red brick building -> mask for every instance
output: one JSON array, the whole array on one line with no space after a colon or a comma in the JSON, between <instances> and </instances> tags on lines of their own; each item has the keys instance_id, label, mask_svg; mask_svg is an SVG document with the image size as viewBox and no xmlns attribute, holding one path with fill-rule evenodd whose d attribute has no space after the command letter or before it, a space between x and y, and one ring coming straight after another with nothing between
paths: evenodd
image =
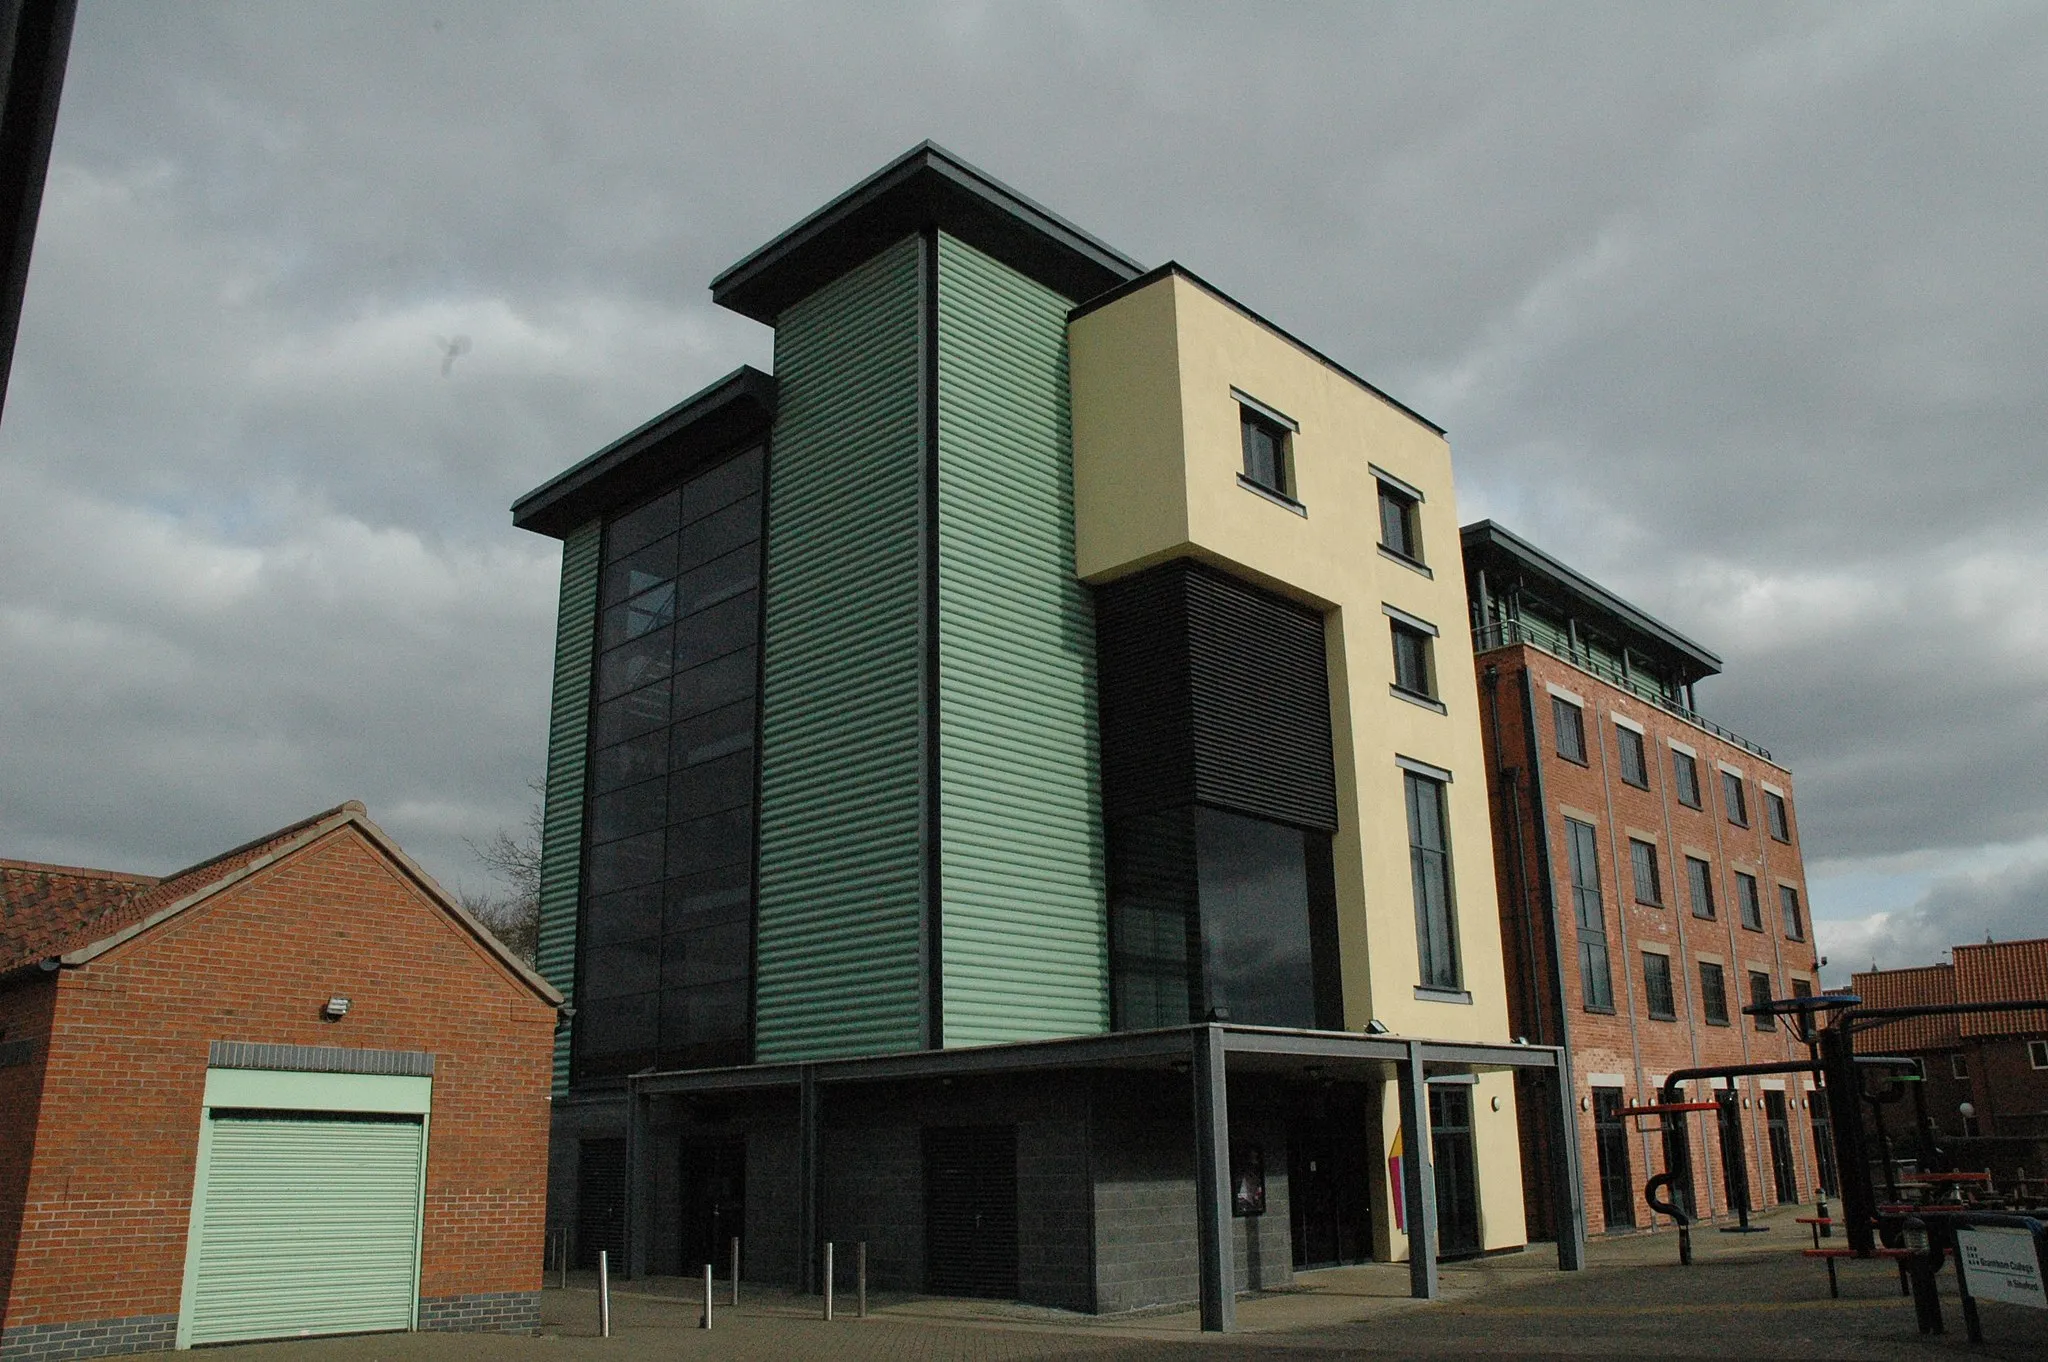
<instances>
[{"instance_id":1,"label":"red brick building","mask_svg":"<svg viewBox=\"0 0 2048 1362\"><path fill-rule=\"evenodd\" d=\"M0 1359L83 1357L232 1339L393 1328L530 1330L537 1325L552 1045L559 996L453 902L351 802L164 879L0 860Z\"/></svg>"},{"instance_id":2,"label":"red brick building","mask_svg":"<svg viewBox=\"0 0 2048 1362\"><path fill-rule=\"evenodd\" d=\"M1857 1049L1864 1054L1903 1054L1919 1058L1924 1082L1918 1097L1949 1158L1972 1170L1987 1160L2003 1163L2008 1152L2037 1179L2048 1171L2037 1155L2029 1159L2022 1148L2030 1140L2048 1150L2048 1011L1951 1015L1907 1019L1872 1028L1858 1036ZM1855 973L1851 988L1870 1008L2048 998L2048 938L1954 947L1950 964ZM1918 1155L1916 1102L1902 1102L1903 1111L1886 1113L1886 1124L1897 1153ZM2010 1151L1992 1147L1997 1141L2014 1145Z\"/></svg>"},{"instance_id":3,"label":"red brick building","mask_svg":"<svg viewBox=\"0 0 2048 1362\"><path fill-rule=\"evenodd\" d=\"M1766 750L1697 714L1692 686L1721 668L1718 657L1490 521L1462 531L1474 626L1511 1013L1517 1033L1533 1043L1567 1046L1589 1229L1647 1224L1643 1182L1663 1164L1654 1121L1619 1117L1621 1107L1654 1101L1664 1077L1679 1069L1806 1058L1806 1046L1774 1020L1741 1015L1750 1002L1816 992L1817 961L1808 918L1792 777ZM1716 1081L1723 1112L1691 1115L1695 1205L1702 1216L1727 1211L1737 1170L1745 1171L1751 1207L1810 1198L1829 1175L1813 1135L1826 1116L1825 1096L1802 1075ZM1523 1130L1532 1235L1548 1199L1550 1131L1534 1119ZM1708 1084L1692 1083L1686 1096L1707 1101Z\"/></svg>"}]
</instances>

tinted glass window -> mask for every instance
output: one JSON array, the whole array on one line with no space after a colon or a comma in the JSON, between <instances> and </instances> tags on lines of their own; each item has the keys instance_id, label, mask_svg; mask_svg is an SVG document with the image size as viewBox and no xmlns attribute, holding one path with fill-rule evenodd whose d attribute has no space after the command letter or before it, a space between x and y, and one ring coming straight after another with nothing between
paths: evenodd
<instances>
[{"instance_id":1,"label":"tinted glass window","mask_svg":"<svg viewBox=\"0 0 2048 1362\"><path fill-rule=\"evenodd\" d=\"M664 774L668 768L667 754L668 734L658 730L597 751L593 760L594 792L599 794L629 784Z\"/></svg>"},{"instance_id":2,"label":"tinted glass window","mask_svg":"<svg viewBox=\"0 0 2048 1362\"><path fill-rule=\"evenodd\" d=\"M592 799L590 837L595 844L665 826L666 804L663 781L657 779L626 787Z\"/></svg>"},{"instance_id":3,"label":"tinted glass window","mask_svg":"<svg viewBox=\"0 0 2048 1362\"><path fill-rule=\"evenodd\" d=\"M601 748L632 738L656 728L665 728L669 717L670 685L664 681L598 705L594 743Z\"/></svg>"},{"instance_id":4,"label":"tinted glass window","mask_svg":"<svg viewBox=\"0 0 2048 1362\"><path fill-rule=\"evenodd\" d=\"M737 752L753 750L755 728L755 704L751 698L677 723L672 729L670 761L676 768L711 760Z\"/></svg>"},{"instance_id":5,"label":"tinted glass window","mask_svg":"<svg viewBox=\"0 0 2048 1362\"><path fill-rule=\"evenodd\" d=\"M669 581L643 593L620 605L610 608L604 613L600 634L600 647L607 649L673 623L675 616L675 584Z\"/></svg>"},{"instance_id":6,"label":"tinted glass window","mask_svg":"<svg viewBox=\"0 0 2048 1362\"><path fill-rule=\"evenodd\" d=\"M718 811L748 804L753 796L753 755L750 749L730 756L684 768L671 777L669 787L675 807L700 812Z\"/></svg>"},{"instance_id":7,"label":"tinted glass window","mask_svg":"<svg viewBox=\"0 0 2048 1362\"><path fill-rule=\"evenodd\" d=\"M670 654L674 646L673 630L663 629L633 640L602 655L598 667L598 693L600 699L609 699L667 676L671 668Z\"/></svg>"},{"instance_id":8,"label":"tinted glass window","mask_svg":"<svg viewBox=\"0 0 2048 1362\"><path fill-rule=\"evenodd\" d=\"M755 649L750 647L695 667L676 677L674 711L679 720L750 697L754 694L756 679Z\"/></svg>"},{"instance_id":9,"label":"tinted glass window","mask_svg":"<svg viewBox=\"0 0 2048 1362\"><path fill-rule=\"evenodd\" d=\"M757 449L735 457L717 467L695 477L682 489L680 520L687 524L760 491L763 452Z\"/></svg>"},{"instance_id":10,"label":"tinted glass window","mask_svg":"<svg viewBox=\"0 0 2048 1362\"><path fill-rule=\"evenodd\" d=\"M611 523L606 532L606 562L616 562L674 531L678 524L679 492L672 490L655 498L639 509L617 517Z\"/></svg>"},{"instance_id":11,"label":"tinted glass window","mask_svg":"<svg viewBox=\"0 0 2048 1362\"><path fill-rule=\"evenodd\" d=\"M601 596L605 604L622 603L646 591L673 580L676 574L676 539L668 536L613 563L605 569L601 582Z\"/></svg>"},{"instance_id":12,"label":"tinted glass window","mask_svg":"<svg viewBox=\"0 0 2048 1362\"><path fill-rule=\"evenodd\" d=\"M1301 830L1203 807L1196 812L1198 887L1201 916L1203 980L1208 1007L1241 1024L1304 1027L1315 1026L1315 999L1305 836Z\"/></svg>"},{"instance_id":13,"label":"tinted glass window","mask_svg":"<svg viewBox=\"0 0 2048 1362\"><path fill-rule=\"evenodd\" d=\"M750 804L671 826L668 835L668 870L670 874L685 875L730 865L751 863L753 808Z\"/></svg>"},{"instance_id":14,"label":"tinted glass window","mask_svg":"<svg viewBox=\"0 0 2048 1362\"><path fill-rule=\"evenodd\" d=\"M679 673L705 661L729 654L754 642L758 635L759 600L754 592L746 592L685 618L675 629L675 667Z\"/></svg>"},{"instance_id":15,"label":"tinted glass window","mask_svg":"<svg viewBox=\"0 0 2048 1362\"><path fill-rule=\"evenodd\" d=\"M1712 920L1716 915L1715 900L1713 891L1711 866L1706 860L1688 856L1686 862L1691 911L1695 917Z\"/></svg>"},{"instance_id":16,"label":"tinted glass window","mask_svg":"<svg viewBox=\"0 0 2048 1362\"><path fill-rule=\"evenodd\" d=\"M1423 561L1418 525L1417 506L1413 498L1384 483L1377 485L1380 516L1380 543L1382 547L1417 562Z\"/></svg>"},{"instance_id":17,"label":"tinted glass window","mask_svg":"<svg viewBox=\"0 0 2048 1362\"><path fill-rule=\"evenodd\" d=\"M1674 750L1672 754L1673 760L1675 789L1680 802L1694 808L1701 808L1701 794L1696 760L1690 755Z\"/></svg>"},{"instance_id":18,"label":"tinted glass window","mask_svg":"<svg viewBox=\"0 0 2048 1362\"><path fill-rule=\"evenodd\" d=\"M1754 1007L1770 1003L1772 999L1771 979L1767 973L1752 971L1748 975L1750 990L1750 1005ZM1754 1028L1759 1031L1771 1031L1776 1029L1776 1020L1770 1013L1754 1013Z\"/></svg>"},{"instance_id":19,"label":"tinted glass window","mask_svg":"<svg viewBox=\"0 0 2048 1362\"><path fill-rule=\"evenodd\" d=\"M1746 827L1749 821L1747 812L1744 782L1741 777L1726 771L1722 773L1724 789L1724 799L1728 820L1734 824Z\"/></svg>"},{"instance_id":20,"label":"tinted glass window","mask_svg":"<svg viewBox=\"0 0 2048 1362\"><path fill-rule=\"evenodd\" d=\"M1786 936L1790 939L1801 940L1804 935L1803 913L1798 890L1791 885L1780 885L1781 913Z\"/></svg>"},{"instance_id":21,"label":"tinted glass window","mask_svg":"<svg viewBox=\"0 0 2048 1362\"><path fill-rule=\"evenodd\" d=\"M1431 639L1427 634L1397 622L1391 622L1395 669L1395 685L1412 693L1433 698L1435 693L1430 654Z\"/></svg>"},{"instance_id":22,"label":"tinted glass window","mask_svg":"<svg viewBox=\"0 0 2048 1362\"><path fill-rule=\"evenodd\" d=\"M1634 887L1635 902L1648 905L1661 905L1661 888L1656 850L1653 844L1635 839L1629 839Z\"/></svg>"},{"instance_id":23,"label":"tinted glass window","mask_svg":"<svg viewBox=\"0 0 2048 1362\"><path fill-rule=\"evenodd\" d=\"M662 929L662 892L659 885L647 885L593 898L586 911L580 939L586 945L593 946L657 937Z\"/></svg>"},{"instance_id":24,"label":"tinted glass window","mask_svg":"<svg viewBox=\"0 0 2048 1362\"><path fill-rule=\"evenodd\" d=\"M668 881L665 894L664 932L675 933L695 929L714 921L745 920L751 911L751 866L741 863Z\"/></svg>"},{"instance_id":25,"label":"tinted glass window","mask_svg":"<svg viewBox=\"0 0 2048 1362\"><path fill-rule=\"evenodd\" d=\"M1556 751L1566 759L1583 765L1586 761L1586 754L1582 712L1578 706L1553 695L1553 715L1556 734Z\"/></svg>"},{"instance_id":26,"label":"tinted glass window","mask_svg":"<svg viewBox=\"0 0 2048 1362\"><path fill-rule=\"evenodd\" d=\"M1624 782L1647 789L1649 783L1645 747L1643 736L1633 730L1617 725L1616 734L1620 756L1621 774Z\"/></svg>"},{"instance_id":27,"label":"tinted glass window","mask_svg":"<svg viewBox=\"0 0 2048 1362\"><path fill-rule=\"evenodd\" d=\"M1241 410L1241 429L1245 477L1261 486L1285 495L1288 491L1286 463L1287 436L1284 430L1247 410Z\"/></svg>"},{"instance_id":28,"label":"tinted glass window","mask_svg":"<svg viewBox=\"0 0 2048 1362\"><path fill-rule=\"evenodd\" d=\"M727 599L743 591L752 590L758 583L758 544L751 544L714 559L680 577L676 586L677 614L690 615Z\"/></svg>"},{"instance_id":29,"label":"tinted glass window","mask_svg":"<svg viewBox=\"0 0 2048 1362\"><path fill-rule=\"evenodd\" d=\"M1650 1018L1660 1020L1675 1020L1675 1002L1669 956L1644 951L1642 958L1644 971L1646 1007Z\"/></svg>"},{"instance_id":30,"label":"tinted glass window","mask_svg":"<svg viewBox=\"0 0 2048 1362\"><path fill-rule=\"evenodd\" d=\"M1195 1002L1192 942L1199 949L1193 810L1187 807L1115 820L1108 826L1106 843L1111 943L1113 1022L1119 1031L1184 1025L1193 1019Z\"/></svg>"},{"instance_id":31,"label":"tinted glass window","mask_svg":"<svg viewBox=\"0 0 2048 1362\"><path fill-rule=\"evenodd\" d=\"M748 497L740 502L711 514L683 528L679 535L680 545L678 570L688 572L758 539L760 527L760 506L758 497Z\"/></svg>"},{"instance_id":32,"label":"tinted glass window","mask_svg":"<svg viewBox=\"0 0 2048 1362\"><path fill-rule=\"evenodd\" d=\"M1411 887L1416 917L1421 984L1426 987L1456 989L1462 987L1442 783L1419 774L1404 771L1405 795L1411 846Z\"/></svg>"},{"instance_id":33,"label":"tinted glass window","mask_svg":"<svg viewBox=\"0 0 2048 1362\"><path fill-rule=\"evenodd\" d=\"M1702 1009L1705 1021L1714 1025L1728 1025L1729 1015L1724 972L1721 965L1709 962L1701 962L1699 966L1701 983Z\"/></svg>"},{"instance_id":34,"label":"tinted glass window","mask_svg":"<svg viewBox=\"0 0 2048 1362\"><path fill-rule=\"evenodd\" d=\"M1772 836L1779 841L1790 841L1790 835L1788 811L1784 799L1776 793L1766 790L1764 794L1766 805L1768 826Z\"/></svg>"},{"instance_id":35,"label":"tinted glass window","mask_svg":"<svg viewBox=\"0 0 2048 1362\"><path fill-rule=\"evenodd\" d=\"M1574 911L1578 939L1583 1005L1590 1010L1613 1011L1612 979L1608 953L1595 828L1572 818L1566 822Z\"/></svg>"},{"instance_id":36,"label":"tinted glass window","mask_svg":"<svg viewBox=\"0 0 2048 1362\"><path fill-rule=\"evenodd\" d=\"M1741 923L1746 929L1763 930L1763 925L1757 881L1754 876L1737 871L1735 877L1737 889Z\"/></svg>"}]
</instances>

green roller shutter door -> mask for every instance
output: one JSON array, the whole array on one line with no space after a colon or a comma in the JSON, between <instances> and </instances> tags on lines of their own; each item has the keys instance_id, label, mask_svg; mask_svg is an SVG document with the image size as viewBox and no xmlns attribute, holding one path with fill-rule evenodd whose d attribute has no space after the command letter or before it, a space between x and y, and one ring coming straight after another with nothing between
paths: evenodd
<instances>
[{"instance_id":1,"label":"green roller shutter door","mask_svg":"<svg viewBox=\"0 0 2048 1362\"><path fill-rule=\"evenodd\" d=\"M314 1335L410 1329L414 1322L424 1147L424 1124L417 1118L383 1119L217 1115L210 1118L191 1296L185 1341L195 1344Z\"/></svg>"}]
</instances>

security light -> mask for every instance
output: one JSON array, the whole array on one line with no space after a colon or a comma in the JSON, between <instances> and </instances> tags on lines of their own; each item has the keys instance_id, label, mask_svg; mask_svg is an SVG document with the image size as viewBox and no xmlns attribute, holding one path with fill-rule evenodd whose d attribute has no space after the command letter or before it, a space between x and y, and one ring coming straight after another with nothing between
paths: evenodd
<instances>
[{"instance_id":1,"label":"security light","mask_svg":"<svg viewBox=\"0 0 2048 1362\"><path fill-rule=\"evenodd\" d=\"M1364 1028L1364 1034L1376 1036L1390 1034L1390 1029L1377 1018L1371 1018Z\"/></svg>"}]
</instances>

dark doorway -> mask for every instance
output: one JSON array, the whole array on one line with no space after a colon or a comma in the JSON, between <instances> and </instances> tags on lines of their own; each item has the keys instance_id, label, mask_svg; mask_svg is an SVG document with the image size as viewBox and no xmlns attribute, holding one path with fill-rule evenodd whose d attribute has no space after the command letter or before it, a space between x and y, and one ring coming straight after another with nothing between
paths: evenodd
<instances>
[{"instance_id":1,"label":"dark doorway","mask_svg":"<svg viewBox=\"0 0 2048 1362\"><path fill-rule=\"evenodd\" d=\"M1797 1182L1789 1130L1787 1102L1783 1091L1765 1091L1763 1095L1766 1113L1768 1139L1772 1157L1774 1188L1778 1205L1797 1200Z\"/></svg>"},{"instance_id":2,"label":"dark doorway","mask_svg":"<svg viewBox=\"0 0 2048 1362\"><path fill-rule=\"evenodd\" d=\"M1810 1111L1819 1187L1821 1193L1828 1196L1839 1196L1828 1094L1825 1089L1817 1089L1809 1094Z\"/></svg>"},{"instance_id":3,"label":"dark doorway","mask_svg":"<svg viewBox=\"0 0 2048 1362\"><path fill-rule=\"evenodd\" d=\"M1438 1257L1443 1258L1480 1253L1481 1241L1475 1150L1472 1126L1472 1085L1460 1083L1429 1083L1431 1152L1434 1165L1438 1223Z\"/></svg>"},{"instance_id":4,"label":"dark doorway","mask_svg":"<svg viewBox=\"0 0 2048 1362\"><path fill-rule=\"evenodd\" d=\"M679 1191L680 1264L683 1275L695 1276L708 1262L719 1275L730 1273L730 1240L741 1235L744 1224L745 1184L745 1145L741 1139L708 1142L687 1142L682 1146Z\"/></svg>"},{"instance_id":5,"label":"dark doorway","mask_svg":"<svg viewBox=\"0 0 2048 1362\"><path fill-rule=\"evenodd\" d=\"M1631 1160L1626 1123L1619 1114L1622 1104L1622 1089L1602 1086L1592 1090L1597 1162L1605 1227L1610 1230L1635 1227Z\"/></svg>"},{"instance_id":6,"label":"dark doorway","mask_svg":"<svg viewBox=\"0 0 2048 1362\"><path fill-rule=\"evenodd\" d=\"M622 1138L583 1139L579 1149L575 1263L582 1268L596 1268L600 1251L608 1253L611 1270L624 1275L626 1172L626 1141Z\"/></svg>"},{"instance_id":7,"label":"dark doorway","mask_svg":"<svg viewBox=\"0 0 2048 1362\"><path fill-rule=\"evenodd\" d=\"M924 1137L926 1252L926 1289L935 1294L1014 1299L1018 1296L1018 1241L1016 1131L1014 1125L925 1128Z\"/></svg>"},{"instance_id":8,"label":"dark doorway","mask_svg":"<svg viewBox=\"0 0 2048 1362\"><path fill-rule=\"evenodd\" d=\"M1357 1085L1331 1085L1310 1095L1294 1113L1288 1151L1288 1186L1294 1268L1301 1269L1367 1261L1371 1254L1368 1161L1370 1124L1365 1090Z\"/></svg>"}]
</instances>

